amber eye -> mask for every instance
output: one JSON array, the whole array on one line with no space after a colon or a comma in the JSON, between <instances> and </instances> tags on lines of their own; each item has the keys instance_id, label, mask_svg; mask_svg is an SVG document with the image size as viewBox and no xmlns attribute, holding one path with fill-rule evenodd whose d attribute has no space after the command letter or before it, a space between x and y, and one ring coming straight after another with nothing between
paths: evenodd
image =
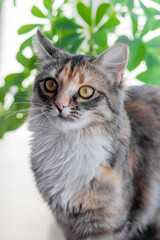
<instances>
[{"instance_id":1,"label":"amber eye","mask_svg":"<svg viewBox=\"0 0 160 240\"><path fill-rule=\"evenodd\" d=\"M94 89L92 87L86 86L84 86L80 88L79 93L79 94L82 98L87 99L92 97L94 93Z\"/></svg>"},{"instance_id":2,"label":"amber eye","mask_svg":"<svg viewBox=\"0 0 160 240\"><path fill-rule=\"evenodd\" d=\"M49 79L45 81L44 86L46 90L46 91L51 92L53 92L57 90L58 86L58 85L55 80L51 79Z\"/></svg>"}]
</instances>

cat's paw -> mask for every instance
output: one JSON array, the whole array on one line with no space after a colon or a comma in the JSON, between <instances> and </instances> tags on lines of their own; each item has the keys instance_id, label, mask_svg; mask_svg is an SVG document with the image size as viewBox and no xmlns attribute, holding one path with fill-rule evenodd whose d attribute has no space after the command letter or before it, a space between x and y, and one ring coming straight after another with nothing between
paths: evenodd
<instances>
[{"instance_id":1,"label":"cat's paw","mask_svg":"<svg viewBox=\"0 0 160 240\"><path fill-rule=\"evenodd\" d=\"M73 196L68 203L67 210L67 212L75 216L83 213L87 211L88 210L92 210L101 209L102 207L102 205L98 195L91 191L80 191Z\"/></svg>"},{"instance_id":2,"label":"cat's paw","mask_svg":"<svg viewBox=\"0 0 160 240\"><path fill-rule=\"evenodd\" d=\"M75 217L79 215L83 210L84 212L84 209L82 209L82 203L78 204L74 204L70 201L69 200L67 207L67 212L69 216L71 216Z\"/></svg>"}]
</instances>

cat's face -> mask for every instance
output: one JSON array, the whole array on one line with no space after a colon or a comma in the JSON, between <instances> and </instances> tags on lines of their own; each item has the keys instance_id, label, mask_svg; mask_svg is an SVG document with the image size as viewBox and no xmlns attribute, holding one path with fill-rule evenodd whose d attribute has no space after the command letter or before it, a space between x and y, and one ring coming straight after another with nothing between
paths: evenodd
<instances>
[{"instance_id":1,"label":"cat's face","mask_svg":"<svg viewBox=\"0 0 160 240\"><path fill-rule=\"evenodd\" d=\"M101 124L105 121L112 121L113 115L118 113L121 107L123 101L122 96L122 76L127 60L127 48L125 44L118 44L109 51L109 50L105 52L95 59L84 55L80 55L76 56L62 51L52 46L50 42L39 32L38 33L39 44L38 53L42 60L40 72L37 76L35 82L32 103L33 110L31 112L31 118L38 120L40 124L47 126L53 126L63 131L66 131L70 129L83 128L89 125Z\"/></svg>"}]
</instances>

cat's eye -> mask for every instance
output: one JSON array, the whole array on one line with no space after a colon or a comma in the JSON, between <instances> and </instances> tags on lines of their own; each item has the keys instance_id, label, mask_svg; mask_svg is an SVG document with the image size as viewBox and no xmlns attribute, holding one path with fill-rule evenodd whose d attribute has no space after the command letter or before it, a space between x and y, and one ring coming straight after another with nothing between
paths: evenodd
<instances>
[{"instance_id":1,"label":"cat's eye","mask_svg":"<svg viewBox=\"0 0 160 240\"><path fill-rule=\"evenodd\" d=\"M44 84L45 90L48 92L53 92L57 91L58 87L58 86L57 82L53 79L49 79L45 81Z\"/></svg>"},{"instance_id":2,"label":"cat's eye","mask_svg":"<svg viewBox=\"0 0 160 240\"><path fill-rule=\"evenodd\" d=\"M80 88L79 93L80 97L85 98L83 99L88 99L92 97L94 93L94 89L92 87L86 86L84 86Z\"/></svg>"}]
</instances>

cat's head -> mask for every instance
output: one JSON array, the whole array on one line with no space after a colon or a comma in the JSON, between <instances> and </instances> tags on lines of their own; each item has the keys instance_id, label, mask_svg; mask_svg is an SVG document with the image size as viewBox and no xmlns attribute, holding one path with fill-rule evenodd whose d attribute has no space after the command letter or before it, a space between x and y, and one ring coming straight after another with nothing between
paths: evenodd
<instances>
[{"instance_id":1,"label":"cat's head","mask_svg":"<svg viewBox=\"0 0 160 240\"><path fill-rule=\"evenodd\" d=\"M51 42L38 31L37 36L36 50L39 58L41 59L40 66L40 70L35 80L32 100L31 121L34 119L34 124L47 127L47 126L54 127L63 131L78 128L84 128L88 125L93 125L107 121L112 121L113 116L119 115L123 105L124 92L123 87L123 74L127 63L128 53L128 46L124 43L118 43L105 51L99 56L96 59L85 55L74 55L54 47Z\"/></svg>"}]
</instances>

